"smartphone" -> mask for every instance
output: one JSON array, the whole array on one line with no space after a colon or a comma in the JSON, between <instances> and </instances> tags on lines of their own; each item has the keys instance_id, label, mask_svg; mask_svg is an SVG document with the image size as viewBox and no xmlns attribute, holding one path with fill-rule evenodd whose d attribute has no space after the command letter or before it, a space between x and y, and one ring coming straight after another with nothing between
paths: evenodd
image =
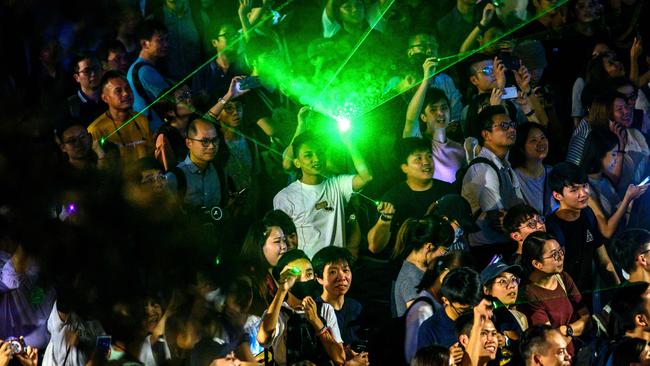
<instances>
[{"instance_id":1,"label":"smartphone","mask_svg":"<svg viewBox=\"0 0 650 366\"><path fill-rule=\"evenodd\" d=\"M259 77L255 76L248 76L250 77L246 77L239 82L239 89L242 90L252 89L261 87L261 83L260 82Z\"/></svg>"},{"instance_id":2,"label":"smartphone","mask_svg":"<svg viewBox=\"0 0 650 366\"><path fill-rule=\"evenodd\" d=\"M508 87L504 88L504 94L502 95L502 99L516 99L518 96L517 91L517 87L513 86Z\"/></svg>"},{"instance_id":3,"label":"smartphone","mask_svg":"<svg viewBox=\"0 0 650 366\"><path fill-rule=\"evenodd\" d=\"M650 176L648 176L640 182L637 186L642 186L646 184L650 181Z\"/></svg>"},{"instance_id":4,"label":"smartphone","mask_svg":"<svg viewBox=\"0 0 650 366\"><path fill-rule=\"evenodd\" d=\"M112 340L111 336L105 335L103 336L97 336L96 341L96 348L97 352L98 352L108 358L108 357L110 353Z\"/></svg>"}]
</instances>

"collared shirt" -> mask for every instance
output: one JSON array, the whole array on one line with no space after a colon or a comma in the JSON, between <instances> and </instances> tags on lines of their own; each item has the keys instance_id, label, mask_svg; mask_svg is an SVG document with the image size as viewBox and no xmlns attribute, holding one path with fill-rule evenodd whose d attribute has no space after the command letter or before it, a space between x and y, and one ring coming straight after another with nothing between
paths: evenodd
<instances>
[{"instance_id":1,"label":"collared shirt","mask_svg":"<svg viewBox=\"0 0 650 366\"><path fill-rule=\"evenodd\" d=\"M489 226L485 213L489 211L506 210L523 201L519 180L507 159L502 160L485 146L478 155L492 161L499 170L498 172L486 164L475 164L469 168L463 180L462 195L470 204L472 212L482 212L477 221L481 231L469 235L470 245L477 246L491 244L504 243L508 240L505 235L496 231Z\"/></svg>"},{"instance_id":2,"label":"collared shirt","mask_svg":"<svg viewBox=\"0 0 650 366\"><path fill-rule=\"evenodd\" d=\"M80 90L75 94L67 98L67 104L70 116L82 123L85 126L87 126L109 108L100 98L96 101L93 100Z\"/></svg>"},{"instance_id":3,"label":"collared shirt","mask_svg":"<svg viewBox=\"0 0 650 366\"><path fill-rule=\"evenodd\" d=\"M114 121L110 116L108 111L100 116L88 126L88 131L92 136L94 142L108 136L106 140L118 146L122 162L126 164L133 162L143 157L152 156L153 150L153 138L149 129L149 123L145 116L140 115L133 120L127 123L134 113L130 114L129 119L122 123Z\"/></svg>"},{"instance_id":4,"label":"collared shirt","mask_svg":"<svg viewBox=\"0 0 650 366\"><path fill-rule=\"evenodd\" d=\"M184 172L186 184L186 192L184 198L184 206L195 208L204 207L209 208L218 206L221 201L221 186L217 172L213 164L208 164L206 169L202 170L191 160L189 154L185 160L176 166ZM174 190L178 189L178 179L172 171L166 174L170 189Z\"/></svg>"}]
</instances>

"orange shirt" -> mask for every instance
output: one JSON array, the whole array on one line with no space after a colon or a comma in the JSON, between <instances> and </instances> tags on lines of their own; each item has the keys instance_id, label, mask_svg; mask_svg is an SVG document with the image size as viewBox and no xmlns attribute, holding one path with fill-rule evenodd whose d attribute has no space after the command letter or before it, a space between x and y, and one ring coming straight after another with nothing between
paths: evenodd
<instances>
[{"instance_id":1,"label":"orange shirt","mask_svg":"<svg viewBox=\"0 0 650 366\"><path fill-rule=\"evenodd\" d=\"M118 146L122 162L126 164L133 162L141 158L153 155L153 138L149 129L148 119L144 116L140 115L120 129L115 132L123 123L115 122L106 111L88 126L88 131L93 137L93 141L99 140L103 137L110 136L106 140ZM131 117L136 113L132 112Z\"/></svg>"}]
</instances>

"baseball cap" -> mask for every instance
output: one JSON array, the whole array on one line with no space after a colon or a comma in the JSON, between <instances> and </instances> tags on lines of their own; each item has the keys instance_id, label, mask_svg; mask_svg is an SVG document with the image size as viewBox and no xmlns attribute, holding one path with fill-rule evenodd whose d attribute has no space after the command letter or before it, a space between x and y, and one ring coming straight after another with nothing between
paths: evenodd
<instances>
[{"instance_id":1,"label":"baseball cap","mask_svg":"<svg viewBox=\"0 0 650 366\"><path fill-rule=\"evenodd\" d=\"M501 261L497 261L497 262L489 264L480 274L480 279L482 284L484 284L495 278L502 273L507 272L512 273L518 276L521 276L523 272L523 268L520 266L515 264L511 265Z\"/></svg>"}]
</instances>

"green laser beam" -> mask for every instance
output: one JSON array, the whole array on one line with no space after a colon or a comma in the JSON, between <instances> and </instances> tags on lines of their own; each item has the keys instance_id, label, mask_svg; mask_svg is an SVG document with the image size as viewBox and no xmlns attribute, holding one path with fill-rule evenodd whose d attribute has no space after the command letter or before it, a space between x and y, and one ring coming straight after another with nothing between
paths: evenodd
<instances>
[{"instance_id":1,"label":"green laser beam","mask_svg":"<svg viewBox=\"0 0 650 366\"><path fill-rule=\"evenodd\" d=\"M349 55L339 67L335 73L332 76L328 82L318 96L319 100L325 92L331 85L338 76L343 69L365 41L372 31L383 18L386 13L390 8L394 4L395 0L391 0L390 4L384 7L384 9L374 24L367 29L359 40L354 47ZM339 30L343 32L343 29Z\"/></svg>"},{"instance_id":2,"label":"green laser beam","mask_svg":"<svg viewBox=\"0 0 650 366\"><path fill-rule=\"evenodd\" d=\"M203 68L208 65L217 58L220 54L236 45L246 36L242 33L238 38L229 45L221 52L216 54L210 58L168 89L154 100L112 132L106 136L100 137L100 144L103 145L106 140L123 128L129 124L139 116L161 100L166 97L192 77ZM273 17L273 13L269 13L247 31L250 32L260 26ZM276 9L276 11L282 10L283 8L287 6L295 0L289 0Z\"/></svg>"},{"instance_id":3,"label":"green laser beam","mask_svg":"<svg viewBox=\"0 0 650 366\"><path fill-rule=\"evenodd\" d=\"M471 56L484 50L499 42L506 37L523 28L529 24L555 10L569 2L569 0L559 0L556 5L534 16L530 19L512 28L500 36L477 48L472 51L468 51L465 55L460 57L457 61L444 66L432 74L431 78L463 61ZM415 83L404 91L391 96L363 113L365 115L373 111L384 104L405 93L410 91L414 88L418 87L420 83L424 81L424 77L419 83Z\"/></svg>"}]
</instances>

